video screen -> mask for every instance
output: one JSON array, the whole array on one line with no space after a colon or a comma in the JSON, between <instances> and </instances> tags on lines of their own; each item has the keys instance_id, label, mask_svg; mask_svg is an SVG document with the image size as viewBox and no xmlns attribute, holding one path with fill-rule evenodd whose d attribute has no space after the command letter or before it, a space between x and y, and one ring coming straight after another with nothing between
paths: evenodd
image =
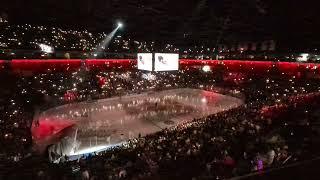
<instances>
[{"instance_id":1,"label":"video screen","mask_svg":"<svg viewBox=\"0 0 320 180\"><path fill-rule=\"evenodd\" d=\"M152 71L152 65L153 67L152 58L152 53L138 53L137 57L138 65L138 69L141 70Z\"/></svg>"},{"instance_id":2,"label":"video screen","mask_svg":"<svg viewBox=\"0 0 320 180\"><path fill-rule=\"evenodd\" d=\"M179 69L179 54L161 53L155 53L155 71L175 71Z\"/></svg>"}]
</instances>

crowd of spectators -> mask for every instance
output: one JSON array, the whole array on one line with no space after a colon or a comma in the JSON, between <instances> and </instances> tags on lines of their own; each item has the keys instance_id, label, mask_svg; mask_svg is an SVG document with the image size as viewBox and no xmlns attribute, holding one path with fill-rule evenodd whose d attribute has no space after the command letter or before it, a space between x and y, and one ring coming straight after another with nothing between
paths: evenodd
<instances>
[{"instance_id":1,"label":"crowd of spectators","mask_svg":"<svg viewBox=\"0 0 320 180\"><path fill-rule=\"evenodd\" d=\"M317 130L313 125L317 118L317 97L309 104L298 105L287 100L291 97L320 91L317 79L293 78L284 77L278 72L272 72L263 76L247 75L230 73L227 69L204 72L200 70L182 70L172 73L145 73L140 71L115 69L107 70L91 70L82 68L74 72L50 72L24 76L16 75L9 71L0 71L0 81L4 85L0 87L0 143L1 147L0 152L0 174L7 170L4 174L9 177L24 175L42 179L53 178L89 178L98 179L107 177L111 179L124 178L143 178L164 179L185 177L221 179L271 167L283 165L293 161L305 160L311 154L317 155L316 150L316 142L311 141L318 135ZM222 93L243 98L245 102L244 106L181 125L172 129L167 129L155 134L133 140L123 147L118 148L87 158L82 158L77 161L56 165L50 164L42 157L33 161L32 136L30 130L34 116L46 109L71 102L105 98L143 92L185 87L212 90ZM273 56L268 52L230 51L202 45L191 47L180 47L171 43L142 41L116 35L108 47L101 52L94 53L99 44L108 34L102 33L90 32L86 30L65 30L61 28L29 25L12 25L2 22L0 30L0 59L55 58L134 58L137 52L172 52L179 53L182 58L207 59L256 59L279 60L279 57ZM276 108L281 118L272 116L265 117L260 113L266 106L275 104L275 108L286 104L286 109ZM39 44L45 44L54 48L54 53L45 53L40 50ZM30 169L25 166L29 161L38 163ZM286 55L286 61L295 60L295 55ZM17 169L17 165L21 165L21 173L13 174Z\"/></svg>"},{"instance_id":2,"label":"crowd of spectators","mask_svg":"<svg viewBox=\"0 0 320 180\"><path fill-rule=\"evenodd\" d=\"M123 37L120 35L116 35L112 40L108 47L99 47L102 41L107 37L107 33L90 32L86 30L66 30L58 27L36 26L28 24L22 25L13 25L3 24L0 33L0 49L2 49L2 54L3 58L45 58L52 57L63 58L67 57L76 58L83 58L87 57L104 58L112 56L119 56L119 53L126 57L132 57L130 54L140 52L152 52L160 49L164 52L183 52L177 47L170 43L157 42L151 41L136 40L128 37ZM185 53L197 53L212 52L214 48L207 48L203 46L196 46L185 51ZM41 53L39 44L44 44L53 48L56 53L48 54L45 55ZM94 53L97 49L104 52Z\"/></svg>"},{"instance_id":3,"label":"crowd of spectators","mask_svg":"<svg viewBox=\"0 0 320 180\"><path fill-rule=\"evenodd\" d=\"M219 45L212 45L200 44L192 46L177 44L174 42L167 42L138 40L133 37L129 37L118 34L114 36L108 46L100 47L103 40L107 37L108 33L104 32L91 32L87 30L74 30L55 27L26 24L20 25L12 25L8 23L0 23L0 59L47 59L51 58L58 59L64 59L69 58L74 59L79 58L83 59L88 58L135 58L137 52L162 52L179 53L181 58L200 59L259 59L289 61L296 61L300 54L289 52L283 53L275 52L273 47L272 50L248 50L248 48L241 48L240 46L236 48L226 48ZM48 53L41 51L40 43L52 48L52 52ZM309 60L316 61L319 59L316 54L310 55Z\"/></svg>"},{"instance_id":4,"label":"crowd of spectators","mask_svg":"<svg viewBox=\"0 0 320 180\"><path fill-rule=\"evenodd\" d=\"M135 70L109 70L105 71L81 69L72 73L51 72L29 76L19 76L6 72L2 72L0 81L7 86L1 86L1 112L0 125L1 160L3 165L4 177L18 178L23 176L44 179L56 178L111 179L131 178L136 179L150 178L154 179L185 178L209 178L222 179L272 167L280 166L295 161L303 160L318 155L316 150L317 145L315 139L318 135L316 125L319 101L318 95L314 97L310 103L306 104L293 103L287 99L298 95L308 97L312 93L320 90L316 79L301 79L284 77L276 73L260 77L245 76L240 83L228 83L221 77L230 74L227 70L218 75L216 72L190 71L181 70L174 73L146 73ZM235 109L200 119L169 129L130 141L127 145L104 152L98 155L82 158L76 161L55 165L50 164L42 157L36 160L31 147L32 141L30 129L34 115L48 108L72 102L116 96L153 90L153 91L187 87L210 90L220 89L222 93L236 96L242 94L245 99L245 105ZM287 111L277 116L264 116L260 110L275 104L288 104ZM26 164L33 162L32 168Z\"/></svg>"},{"instance_id":5,"label":"crowd of spectators","mask_svg":"<svg viewBox=\"0 0 320 180\"><path fill-rule=\"evenodd\" d=\"M306 158L310 158L310 152L315 152L315 149L311 150L311 144L310 139L314 134L307 133L310 128L305 124L296 128L294 123L300 123L300 117L277 122L273 122L275 119L264 120L256 112L259 106L251 105L250 107L245 106L201 119L194 120L193 122L178 126L173 130L166 130L129 143L125 149L121 148L117 148L88 158L84 158L74 162L66 163L65 167L79 167L80 173L83 178L104 179L102 178L115 179L120 179L124 178L133 179L172 179L176 178L191 179L223 179L253 171L261 171L267 168L283 165ZM317 102L315 106L306 108L297 108L296 115L306 110L315 111ZM297 135L295 133L304 133L304 141ZM66 174L65 177L76 177L76 174ZM312 123L309 118L306 123ZM270 132L270 128L275 130Z\"/></svg>"},{"instance_id":6,"label":"crowd of spectators","mask_svg":"<svg viewBox=\"0 0 320 180\"><path fill-rule=\"evenodd\" d=\"M45 73L25 74L16 74L8 69L0 70L0 163L0 179L82 179L86 180L103 179L224 179L242 175L252 172L261 172L267 169L282 167L293 163L311 159L320 155L319 150L320 88L318 79L308 76L294 77L282 76L281 72L276 69L260 76L232 72L227 69L213 69L207 73L198 68L168 72L148 73L132 69L121 69L95 70L83 67L71 72L56 72L49 70ZM245 104L240 107L198 119L143 137L132 139L125 144L99 153L87 154L74 161L62 161L58 164L50 163L45 155L36 154L32 148L33 138L30 130L34 119L39 113L50 108L69 103L87 101L150 91L158 91L185 87L208 90L242 98ZM25 59L67 59L134 58L138 52L162 52L179 53L181 59L241 59L285 61L296 61L301 54L287 53L280 55L272 50L260 50L250 51L246 48L236 47L232 50L215 45L200 45L186 46L172 42L149 41L137 39L118 33L112 39L108 47L99 47L101 42L106 38L109 32L96 32L85 30L74 30L57 27L26 24L18 25L9 24L5 18L0 17L0 60ZM320 57L313 53L306 59L317 62ZM45 52L40 48L41 44L52 48L53 52ZM317 67L311 71L316 73Z\"/></svg>"}]
</instances>

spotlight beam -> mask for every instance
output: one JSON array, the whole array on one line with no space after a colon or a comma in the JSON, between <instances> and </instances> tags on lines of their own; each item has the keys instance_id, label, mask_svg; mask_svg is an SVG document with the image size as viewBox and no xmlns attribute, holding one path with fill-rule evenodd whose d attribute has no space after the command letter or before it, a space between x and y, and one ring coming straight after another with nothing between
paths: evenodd
<instances>
[{"instance_id":1,"label":"spotlight beam","mask_svg":"<svg viewBox=\"0 0 320 180\"><path fill-rule=\"evenodd\" d=\"M124 25L122 23L118 23L118 26L110 33L105 37L101 43L99 43L99 44L96 48L95 52L93 53L94 57L99 55L104 49L107 49L111 41L115 35L119 28L120 28Z\"/></svg>"}]
</instances>

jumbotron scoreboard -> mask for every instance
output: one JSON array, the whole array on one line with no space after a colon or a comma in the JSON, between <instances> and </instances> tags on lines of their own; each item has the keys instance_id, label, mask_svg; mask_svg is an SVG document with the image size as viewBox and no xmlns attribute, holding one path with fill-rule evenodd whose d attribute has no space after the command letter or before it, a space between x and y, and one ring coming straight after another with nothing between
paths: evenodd
<instances>
[{"instance_id":1,"label":"jumbotron scoreboard","mask_svg":"<svg viewBox=\"0 0 320 180\"><path fill-rule=\"evenodd\" d=\"M179 68L179 54L167 53L139 53L137 54L138 68L139 70L152 71L177 71Z\"/></svg>"}]
</instances>

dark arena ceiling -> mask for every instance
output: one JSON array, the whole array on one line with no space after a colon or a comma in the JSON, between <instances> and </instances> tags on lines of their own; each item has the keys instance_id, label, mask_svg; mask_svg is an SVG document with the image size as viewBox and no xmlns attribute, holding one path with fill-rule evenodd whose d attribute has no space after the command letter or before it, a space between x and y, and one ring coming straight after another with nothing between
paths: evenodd
<instances>
[{"instance_id":1,"label":"dark arena ceiling","mask_svg":"<svg viewBox=\"0 0 320 180\"><path fill-rule=\"evenodd\" d=\"M35 0L25 1L17 0L4 1L0 8L0 12L4 12L9 17L10 23L27 23L55 25L64 26L70 28L84 28L94 31L102 31L109 32L114 26L116 21L124 21L125 27L121 33L131 37L152 40L171 40L175 42L188 42L192 43L197 42L208 43L240 41L253 41L261 39L270 39L283 40L288 44L306 42L311 45L317 45L319 41L319 37L314 32L320 31L320 23L317 19L319 16L319 12L314 3L310 1L290 0L283 0L279 1L269 0L172 0L132 0L128 1L122 0L44 0L46 1Z\"/></svg>"}]
</instances>

